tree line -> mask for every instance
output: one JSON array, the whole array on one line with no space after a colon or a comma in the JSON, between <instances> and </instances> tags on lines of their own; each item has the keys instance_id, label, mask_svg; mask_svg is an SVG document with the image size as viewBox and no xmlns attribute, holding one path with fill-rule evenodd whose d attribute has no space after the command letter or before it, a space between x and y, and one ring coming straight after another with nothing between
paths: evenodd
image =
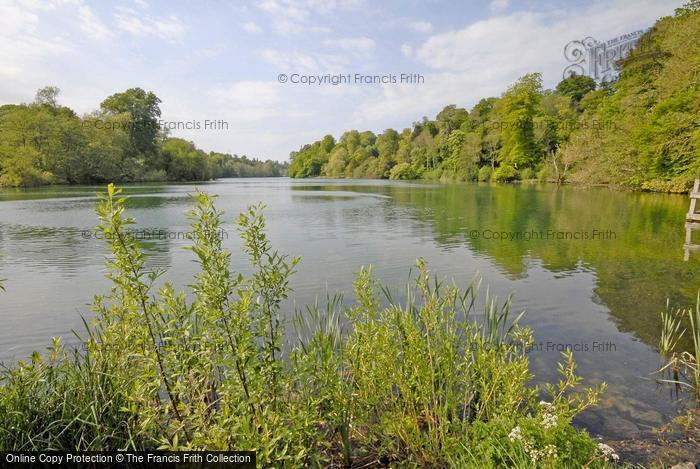
<instances>
[{"instance_id":1,"label":"tree line","mask_svg":"<svg viewBox=\"0 0 700 469\"><path fill-rule=\"evenodd\" d=\"M131 88L107 97L96 111L80 117L71 109L58 103L59 88L49 86L39 90L33 103L0 105L0 186L33 186L57 183L68 184L87 184L117 181L183 181L206 180L223 177L255 177L280 176L286 174L286 165L270 160L264 161L226 153L206 152L196 147L194 143L178 138L170 137L160 126L160 99L152 92L147 92L140 88Z\"/></svg>"},{"instance_id":2,"label":"tree line","mask_svg":"<svg viewBox=\"0 0 700 469\"><path fill-rule=\"evenodd\" d=\"M700 61L699 42L689 39L700 37L700 1L695 0L676 11L674 16L662 18L641 39L637 48L619 64L620 74L617 80L599 85L589 76L572 75L562 80L554 90L543 89L541 73L533 73L523 76L500 96L481 99L471 110L452 105L447 106L432 120L426 117L401 131L389 128L377 136L371 131L350 130L337 139L329 135L290 154L289 175L293 177L331 177L409 179L440 179L464 181L506 181L536 179L548 181L623 185L631 188L664 191L685 191L700 172L700 89L697 65Z\"/></svg>"}]
</instances>

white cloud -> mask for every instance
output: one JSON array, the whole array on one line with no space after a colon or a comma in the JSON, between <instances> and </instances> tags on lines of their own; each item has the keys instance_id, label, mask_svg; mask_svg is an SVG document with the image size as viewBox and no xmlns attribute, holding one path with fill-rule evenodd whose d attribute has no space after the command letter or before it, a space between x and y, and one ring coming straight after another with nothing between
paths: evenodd
<instances>
[{"instance_id":1,"label":"white cloud","mask_svg":"<svg viewBox=\"0 0 700 469\"><path fill-rule=\"evenodd\" d=\"M413 33L428 34L432 32L434 28L433 24L429 21L425 20L420 20L409 17L393 16L390 18L382 20L380 28L387 28L392 30L396 30L399 34L404 34L407 30Z\"/></svg>"},{"instance_id":2,"label":"white cloud","mask_svg":"<svg viewBox=\"0 0 700 469\"><path fill-rule=\"evenodd\" d=\"M40 14L42 10L55 8L54 4L35 4L10 1L0 2L0 84L0 102L16 102L30 97L33 90L46 84L45 80L50 76L45 65L45 60L52 56L60 56L72 51L73 47L65 38L57 36L45 36L42 32Z\"/></svg>"},{"instance_id":3,"label":"white cloud","mask_svg":"<svg viewBox=\"0 0 700 469\"><path fill-rule=\"evenodd\" d=\"M248 121L265 119L279 113L282 105L280 94L280 84L273 81L240 81L228 86L216 88L210 91L209 95L226 108L234 118Z\"/></svg>"},{"instance_id":4,"label":"white cloud","mask_svg":"<svg viewBox=\"0 0 700 469\"><path fill-rule=\"evenodd\" d=\"M323 34L331 33L333 30L331 28L322 26L313 26L308 29L312 32L319 33L325 33Z\"/></svg>"},{"instance_id":5,"label":"white cloud","mask_svg":"<svg viewBox=\"0 0 700 469\"><path fill-rule=\"evenodd\" d=\"M0 3L0 32L5 37L12 37L23 33L35 35L39 23L39 19L38 15L31 11L22 7L16 2L9 2L5 3Z\"/></svg>"},{"instance_id":6,"label":"white cloud","mask_svg":"<svg viewBox=\"0 0 700 469\"><path fill-rule=\"evenodd\" d=\"M281 3L276 0L266 0L257 5L260 9L272 16L272 22L273 30L280 34L288 34L299 33L303 31L302 22L306 19L309 13L305 8L292 2Z\"/></svg>"},{"instance_id":7,"label":"white cloud","mask_svg":"<svg viewBox=\"0 0 700 469\"><path fill-rule=\"evenodd\" d=\"M506 10L507 10L510 5L510 0L492 0L489 5L491 12L496 13L500 13Z\"/></svg>"},{"instance_id":8,"label":"white cloud","mask_svg":"<svg viewBox=\"0 0 700 469\"><path fill-rule=\"evenodd\" d=\"M366 53L375 48L375 41L366 37L349 37L347 38L327 39L322 41L322 44L326 47L354 53Z\"/></svg>"},{"instance_id":9,"label":"white cloud","mask_svg":"<svg viewBox=\"0 0 700 469\"><path fill-rule=\"evenodd\" d=\"M281 71L289 72L290 71L294 71L319 72L319 65L316 59L309 55L297 52L284 52L272 49L266 49L261 51L261 55L264 60L278 68Z\"/></svg>"},{"instance_id":10,"label":"white cloud","mask_svg":"<svg viewBox=\"0 0 700 469\"><path fill-rule=\"evenodd\" d=\"M260 9L270 14L284 16L290 19L298 21L304 20L308 16L309 12L302 4L293 2L279 2L275 0L265 0L258 5Z\"/></svg>"},{"instance_id":11,"label":"white cloud","mask_svg":"<svg viewBox=\"0 0 700 469\"><path fill-rule=\"evenodd\" d=\"M463 29L440 34L430 37L417 51L416 56L426 65L433 69L454 71L473 70L474 66L491 71L495 69L502 70L522 69L529 66L536 69L543 60L559 58L561 48L567 41L562 43L551 39L561 36L561 27L556 24L548 26L545 24L552 18L546 14L526 12L492 18L474 23Z\"/></svg>"},{"instance_id":12,"label":"white cloud","mask_svg":"<svg viewBox=\"0 0 700 469\"><path fill-rule=\"evenodd\" d=\"M284 15L295 20L303 20L314 14L327 15L339 11L347 11L360 8L365 4L365 0L264 0L258 4L258 8L270 14Z\"/></svg>"},{"instance_id":13,"label":"white cloud","mask_svg":"<svg viewBox=\"0 0 700 469\"><path fill-rule=\"evenodd\" d=\"M547 10L540 12L516 12L475 22L461 29L433 35L414 51L413 56L432 71L425 76L425 83L420 85L384 85L365 103L360 104L353 116L356 122L375 122L404 115L406 123L424 114L434 114L446 104L471 106L481 98L500 94L520 76L530 72L543 72L545 86L554 86L562 77L563 70L568 64L563 56L563 47L570 41L590 36L605 40L652 25L656 19L672 12L675 5L659 3L653 0L616 0L612 3L600 1L575 11ZM409 49L401 47L405 54Z\"/></svg>"},{"instance_id":14,"label":"white cloud","mask_svg":"<svg viewBox=\"0 0 700 469\"><path fill-rule=\"evenodd\" d=\"M262 29L253 21L248 21L242 25L243 30L250 33L255 33L262 32Z\"/></svg>"},{"instance_id":15,"label":"white cloud","mask_svg":"<svg viewBox=\"0 0 700 469\"><path fill-rule=\"evenodd\" d=\"M275 67L278 72L289 73L296 72L310 74L341 73L347 73L347 69L353 62L353 54L342 51L341 53L327 52L315 52L311 54L297 51L293 51L273 49L264 49L258 52L264 60ZM364 57L360 55L356 57Z\"/></svg>"},{"instance_id":16,"label":"white cloud","mask_svg":"<svg viewBox=\"0 0 700 469\"><path fill-rule=\"evenodd\" d=\"M88 5L81 5L78 9L78 15L80 22L80 29L90 38L98 40L104 39L112 35L111 31L96 15Z\"/></svg>"},{"instance_id":17,"label":"white cloud","mask_svg":"<svg viewBox=\"0 0 700 469\"><path fill-rule=\"evenodd\" d=\"M413 47L407 44L402 44L400 49L401 49L402 54L407 57L411 57L413 54Z\"/></svg>"},{"instance_id":18,"label":"white cloud","mask_svg":"<svg viewBox=\"0 0 700 469\"><path fill-rule=\"evenodd\" d=\"M168 17L154 18L129 8L119 8L117 13L114 14L116 24L120 29L129 33L137 37L142 37L151 35L170 42L178 42L182 40L186 31L186 27L176 15L169 15Z\"/></svg>"},{"instance_id":19,"label":"white cloud","mask_svg":"<svg viewBox=\"0 0 700 469\"><path fill-rule=\"evenodd\" d=\"M277 71L286 73L295 72L310 74L343 73L347 73L348 69L353 63L353 59L346 54L326 53L320 53L308 54L297 51L285 51L273 49L265 49L260 52L260 56L267 62L276 67Z\"/></svg>"},{"instance_id":20,"label":"white cloud","mask_svg":"<svg viewBox=\"0 0 700 469\"><path fill-rule=\"evenodd\" d=\"M424 21L408 21L406 24L408 28L419 33L429 33L433 31L433 26L430 22Z\"/></svg>"},{"instance_id":21,"label":"white cloud","mask_svg":"<svg viewBox=\"0 0 700 469\"><path fill-rule=\"evenodd\" d=\"M330 32L329 28L323 26L307 24L313 15L326 17L337 11L349 11L358 9L364 4L366 0L264 0L256 6L271 17L272 30L279 34L286 35L307 32Z\"/></svg>"},{"instance_id":22,"label":"white cloud","mask_svg":"<svg viewBox=\"0 0 700 469\"><path fill-rule=\"evenodd\" d=\"M300 33L304 31L304 29L302 25L286 18L281 17L273 19L273 30L279 34L283 35L296 34Z\"/></svg>"}]
</instances>

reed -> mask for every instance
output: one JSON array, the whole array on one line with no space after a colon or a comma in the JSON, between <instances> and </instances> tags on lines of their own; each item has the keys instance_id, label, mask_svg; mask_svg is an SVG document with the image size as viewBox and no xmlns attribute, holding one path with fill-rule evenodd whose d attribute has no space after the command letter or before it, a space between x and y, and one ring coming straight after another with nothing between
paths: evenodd
<instances>
[{"instance_id":1,"label":"reed","mask_svg":"<svg viewBox=\"0 0 700 469\"><path fill-rule=\"evenodd\" d=\"M685 333L685 329L681 330L682 319L686 312L681 309L671 309L669 301L667 299L666 309L661 312L662 327L659 345L659 351L663 358L667 358L672 354L677 347L678 343Z\"/></svg>"},{"instance_id":2,"label":"reed","mask_svg":"<svg viewBox=\"0 0 700 469\"><path fill-rule=\"evenodd\" d=\"M699 291L695 307L686 309L669 309L667 303L667 308L662 314L662 329L659 350L665 362L658 372L664 376L669 375L669 379L661 379L660 381L690 389L696 399L700 401L700 295ZM691 348L687 350L677 350L681 339L688 330L692 339ZM688 319L689 329L680 329L683 318Z\"/></svg>"}]
</instances>

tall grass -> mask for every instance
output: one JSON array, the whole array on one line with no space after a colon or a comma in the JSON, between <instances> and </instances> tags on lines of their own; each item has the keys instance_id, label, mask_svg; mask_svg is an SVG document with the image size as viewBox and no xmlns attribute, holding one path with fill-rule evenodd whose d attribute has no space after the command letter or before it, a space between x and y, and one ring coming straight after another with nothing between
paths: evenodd
<instances>
[{"instance_id":1,"label":"tall grass","mask_svg":"<svg viewBox=\"0 0 700 469\"><path fill-rule=\"evenodd\" d=\"M125 216L125 200L111 184L98 207L100 226L112 252L107 271L113 285L109 294L95 299L96 321L87 325L80 351L67 351L56 338L47 353L3 370L0 378L0 450L101 449L229 449L258 451L258 465L290 466L363 465L378 463L440 467L558 467L603 466L610 455L599 451L594 440L571 425L573 416L596 403L603 388L581 390L572 354L566 353L560 367L561 381L541 389L530 385L532 378L523 345L533 342L532 332L510 316L510 298L501 304L488 293L484 314L475 314L481 281L475 280L464 290L438 281L420 259L402 304L374 279L371 268L361 269L354 283L354 305L346 306L341 295L329 296L323 306L316 304L297 311L292 320L296 336L285 338L279 309L290 292L289 281L299 260L275 252L266 237L262 206L250 207L236 222L254 273L248 277L232 272L229 253L222 248L219 233L222 215L207 194L197 194L190 218L195 237L191 249L201 267L191 286L191 302L167 282L156 290L155 283L164 273L147 271L142 250L127 233L132 220Z\"/></svg>"},{"instance_id":2,"label":"tall grass","mask_svg":"<svg viewBox=\"0 0 700 469\"><path fill-rule=\"evenodd\" d=\"M661 339L659 345L660 353L666 362L659 371L664 375L671 375L670 379L662 379L661 381L668 382L691 389L696 399L700 400L700 293L698 293L695 307L686 309L679 308L673 309L667 308L661 313L662 325ZM692 338L691 350L678 351L678 344L687 331ZM689 330L681 328L683 318L687 319L690 326Z\"/></svg>"}]
</instances>

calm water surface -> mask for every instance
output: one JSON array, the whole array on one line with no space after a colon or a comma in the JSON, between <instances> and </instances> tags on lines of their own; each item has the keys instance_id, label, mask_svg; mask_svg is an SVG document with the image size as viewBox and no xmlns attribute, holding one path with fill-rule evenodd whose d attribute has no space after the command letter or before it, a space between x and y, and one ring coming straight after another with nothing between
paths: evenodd
<instances>
[{"instance_id":1,"label":"calm water surface","mask_svg":"<svg viewBox=\"0 0 700 469\"><path fill-rule=\"evenodd\" d=\"M554 380L561 347L572 347L586 383L608 382L609 387L601 406L580 416L577 422L606 437L628 437L671 418L682 403L670 388L658 385L653 374L661 362L655 349L660 331L659 314L668 299L677 306L691 305L700 285L700 253L683 262L684 217L688 204L687 197L550 186L496 186L469 184L439 184L354 180L293 180L281 179L224 180L200 185L130 185L124 191L130 196L129 215L137 218L139 228L175 232L187 230L186 210L192 205L190 195L197 187L219 196L218 207L227 213L223 243L236 253L236 268L246 272L232 220L247 205L264 201L270 238L278 250L303 257L293 282L294 293L283 314L289 315L294 307L325 298L326 292L344 291L350 300L352 278L361 265L372 264L378 277L395 291L400 291L417 257L425 257L434 273L465 285L477 272L501 299L514 292L514 310L527 310L523 321L535 329L536 347L528 354L538 379ZM71 330L82 331L81 316L90 317L93 294L107 292L110 284L104 278L105 245L91 235L95 220L96 193L102 187L51 187L37 190L0 190L0 278L6 278L7 292L0 294L0 361L9 362L26 357L34 350L44 350L52 335L73 341ZM181 249L189 243L181 238L143 241L149 265L169 268L168 279L178 286L187 285L196 269L192 253Z\"/></svg>"}]
</instances>

